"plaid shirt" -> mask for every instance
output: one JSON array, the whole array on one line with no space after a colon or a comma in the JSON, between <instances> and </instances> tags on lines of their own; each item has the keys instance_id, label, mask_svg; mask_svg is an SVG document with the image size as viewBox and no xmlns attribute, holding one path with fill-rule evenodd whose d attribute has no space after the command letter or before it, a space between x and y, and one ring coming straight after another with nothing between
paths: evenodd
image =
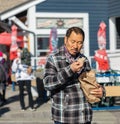
<instances>
[{"instance_id":1,"label":"plaid shirt","mask_svg":"<svg viewBox=\"0 0 120 124\"><path fill-rule=\"evenodd\" d=\"M52 54L47 58L47 61L45 67L45 71L43 81L46 89L50 91L51 91L52 96L52 118L55 122L56 121L69 124L80 124L84 123L89 122L92 120L92 111L91 106L86 100L82 90L81 90L79 81L78 80L78 73L73 73L73 72L70 68L70 64L71 62L69 57L67 56L66 55L65 47L61 47L59 50ZM86 59L84 66L84 67L81 71L81 72L87 70L85 69L90 69L90 66L87 58L84 56ZM81 57L84 55L80 54L79 53L79 57Z\"/></svg>"}]
</instances>

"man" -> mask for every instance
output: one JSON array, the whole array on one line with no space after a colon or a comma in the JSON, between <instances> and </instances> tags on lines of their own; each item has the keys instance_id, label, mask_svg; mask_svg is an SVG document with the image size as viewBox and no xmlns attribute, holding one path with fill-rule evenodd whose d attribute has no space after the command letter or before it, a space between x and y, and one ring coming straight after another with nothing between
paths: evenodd
<instances>
[{"instance_id":1,"label":"man","mask_svg":"<svg viewBox=\"0 0 120 124\"><path fill-rule=\"evenodd\" d=\"M52 120L53 118L55 124L91 124L92 118L92 111L91 104L87 102L82 90L81 90L79 81L78 80L79 75L84 71L90 70L91 69L87 57L80 53L81 48L82 49L84 42L84 33L82 29L77 27L72 27L67 30L66 35L64 39L64 46L63 46L55 52L48 57L45 67L44 79L43 79L45 86L47 90L51 91L52 103ZM98 89L96 89L91 92L94 95L101 98L103 95L103 90L101 87ZM84 64L80 63L77 59L82 57L86 57L84 58L86 59Z\"/></svg>"}]
</instances>

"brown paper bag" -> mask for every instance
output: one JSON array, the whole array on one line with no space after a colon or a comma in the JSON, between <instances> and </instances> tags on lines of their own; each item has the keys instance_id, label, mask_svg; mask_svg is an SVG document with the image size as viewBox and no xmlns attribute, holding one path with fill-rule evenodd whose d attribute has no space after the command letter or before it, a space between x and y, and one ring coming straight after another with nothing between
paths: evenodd
<instances>
[{"instance_id":1,"label":"brown paper bag","mask_svg":"<svg viewBox=\"0 0 120 124\"><path fill-rule=\"evenodd\" d=\"M92 89L98 88L101 86L97 83L96 79L95 72L94 70L89 70L91 71L84 72L80 75L78 79L79 79L80 83L80 85L85 95L88 102L91 103L95 103L100 101L100 98L98 98L90 93Z\"/></svg>"}]
</instances>

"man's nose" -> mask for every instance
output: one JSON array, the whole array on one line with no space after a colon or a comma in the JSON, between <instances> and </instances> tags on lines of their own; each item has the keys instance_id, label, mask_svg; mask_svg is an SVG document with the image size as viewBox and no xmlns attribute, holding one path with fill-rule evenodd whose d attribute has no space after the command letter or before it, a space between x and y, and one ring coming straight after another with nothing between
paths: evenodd
<instances>
[{"instance_id":1,"label":"man's nose","mask_svg":"<svg viewBox=\"0 0 120 124\"><path fill-rule=\"evenodd\" d=\"M74 48L78 48L78 44L76 43L74 43Z\"/></svg>"}]
</instances>

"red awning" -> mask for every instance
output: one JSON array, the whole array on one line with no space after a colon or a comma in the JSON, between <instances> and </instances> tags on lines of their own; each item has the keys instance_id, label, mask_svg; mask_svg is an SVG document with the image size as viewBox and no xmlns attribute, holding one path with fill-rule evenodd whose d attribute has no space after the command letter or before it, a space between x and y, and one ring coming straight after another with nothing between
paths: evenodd
<instances>
[{"instance_id":1,"label":"red awning","mask_svg":"<svg viewBox=\"0 0 120 124\"><path fill-rule=\"evenodd\" d=\"M1 33L0 36L0 44L9 45L11 45L12 39L11 38L12 34L11 33L3 32L5 33ZM17 36L17 42L23 42L23 36Z\"/></svg>"}]
</instances>

